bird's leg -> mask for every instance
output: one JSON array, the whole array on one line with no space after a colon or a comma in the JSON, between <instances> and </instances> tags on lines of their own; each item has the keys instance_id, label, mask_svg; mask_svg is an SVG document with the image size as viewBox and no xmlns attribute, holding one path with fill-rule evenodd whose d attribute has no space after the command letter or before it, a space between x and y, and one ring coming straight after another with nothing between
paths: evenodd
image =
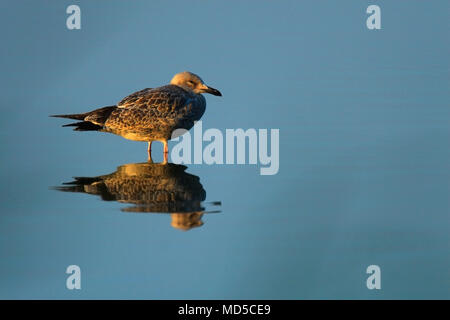
<instances>
[{"instance_id":1,"label":"bird's leg","mask_svg":"<svg viewBox=\"0 0 450 320\"><path fill-rule=\"evenodd\" d=\"M163 163L167 163L168 161L168 144L167 140L163 140L162 142L164 147L164 159Z\"/></svg>"},{"instance_id":2,"label":"bird's leg","mask_svg":"<svg viewBox=\"0 0 450 320\"><path fill-rule=\"evenodd\" d=\"M148 150L147 148L148 154L148 161L149 163L153 163L151 155L151 149L152 141L149 141L148 144Z\"/></svg>"}]
</instances>

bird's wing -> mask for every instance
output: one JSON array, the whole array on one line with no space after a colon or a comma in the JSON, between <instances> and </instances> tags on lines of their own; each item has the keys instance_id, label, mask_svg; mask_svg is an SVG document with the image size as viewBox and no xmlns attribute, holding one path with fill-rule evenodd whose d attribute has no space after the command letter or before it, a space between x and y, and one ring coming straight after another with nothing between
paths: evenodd
<instances>
[{"instance_id":1,"label":"bird's wing","mask_svg":"<svg viewBox=\"0 0 450 320\"><path fill-rule=\"evenodd\" d=\"M133 106L135 104L139 104L142 99L145 99L146 95L153 89L151 88L145 88L145 89L135 92L122 99L117 105L117 106L121 108L125 108L129 106Z\"/></svg>"},{"instance_id":2,"label":"bird's wing","mask_svg":"<svg viewBox=\"0 0 450 320\"><path fill-rule=\"evenodd\" d=\"M107 119L116 108L118 107L114 106L107 106L109 107L105 107L97 109L87 113L85 118L82 120L90 122L96 125L103 126L105 123Z\"/></svg>"},{"instance_id":3,"label":"bird's wing","mask_svg":"<svg viewBox=\"0 0 450 320\"><path fill-rule=\"evenodd\" d=\"M176 119L189 112L195 100L192 94L181 88L173 85L168 85L159 88L151 89L145 89L132 94L120 102L117 109L113 111L105 124L108 127L114 129L133 129L146 128L150 124L154 124L157 119L170 121L170 119Z\"/></svg>"}]
</instances>

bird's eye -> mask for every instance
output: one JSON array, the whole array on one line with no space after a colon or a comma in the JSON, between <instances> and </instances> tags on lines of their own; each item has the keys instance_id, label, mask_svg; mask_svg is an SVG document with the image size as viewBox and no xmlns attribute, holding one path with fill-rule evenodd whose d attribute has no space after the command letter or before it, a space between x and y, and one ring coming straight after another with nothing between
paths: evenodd
<instances>
[{"instance_id":1,"label":"bird's eye","mask_svg":"<svg viewBox=\"0 0 450 320\"><path fill-rule=\"evenodd\" d=\"M187 81L187 84L191 86L194 86L194 83L191 81Z\"/></svg>"}]
</instances>

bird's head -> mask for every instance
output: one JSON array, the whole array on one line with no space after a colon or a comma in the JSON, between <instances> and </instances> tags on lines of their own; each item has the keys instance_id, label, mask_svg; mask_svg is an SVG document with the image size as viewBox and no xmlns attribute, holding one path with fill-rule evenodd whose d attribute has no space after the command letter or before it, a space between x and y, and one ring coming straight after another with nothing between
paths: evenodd
<instances>
[{"instance_id":1,"label":"bird's head","mask_svg":"<svg viewBox=\"0 0 450 320\"><path fill-rule=\"evenodd\" d=\"M200 77L190 72L185 71L177 74L171 80L170 84L179 86L185 89L193 92L197 94L204 93L209 93L218 96L222 96L219 90L206 85Z\"/></svg>"}]
</instances>

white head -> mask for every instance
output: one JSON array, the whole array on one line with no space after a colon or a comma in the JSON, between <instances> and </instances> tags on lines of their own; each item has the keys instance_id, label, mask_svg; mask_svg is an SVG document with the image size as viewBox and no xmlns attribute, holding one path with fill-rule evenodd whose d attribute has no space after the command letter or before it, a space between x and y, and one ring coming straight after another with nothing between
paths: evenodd
<instances>
[{"instance_id":1,"label":"white head","mask_svg":"<svg viewBox=\"0 0 450 320\"><path fill-rule=\"evenodd\" d=\"M179 86L186 90L191 91L197 94L205 93L209 93L218 96L223 95L218 90L213 88L206 85L200 77L190 72L185 71L175 75L170 82L170 84Z\"/></svg>"}]
</instances>

